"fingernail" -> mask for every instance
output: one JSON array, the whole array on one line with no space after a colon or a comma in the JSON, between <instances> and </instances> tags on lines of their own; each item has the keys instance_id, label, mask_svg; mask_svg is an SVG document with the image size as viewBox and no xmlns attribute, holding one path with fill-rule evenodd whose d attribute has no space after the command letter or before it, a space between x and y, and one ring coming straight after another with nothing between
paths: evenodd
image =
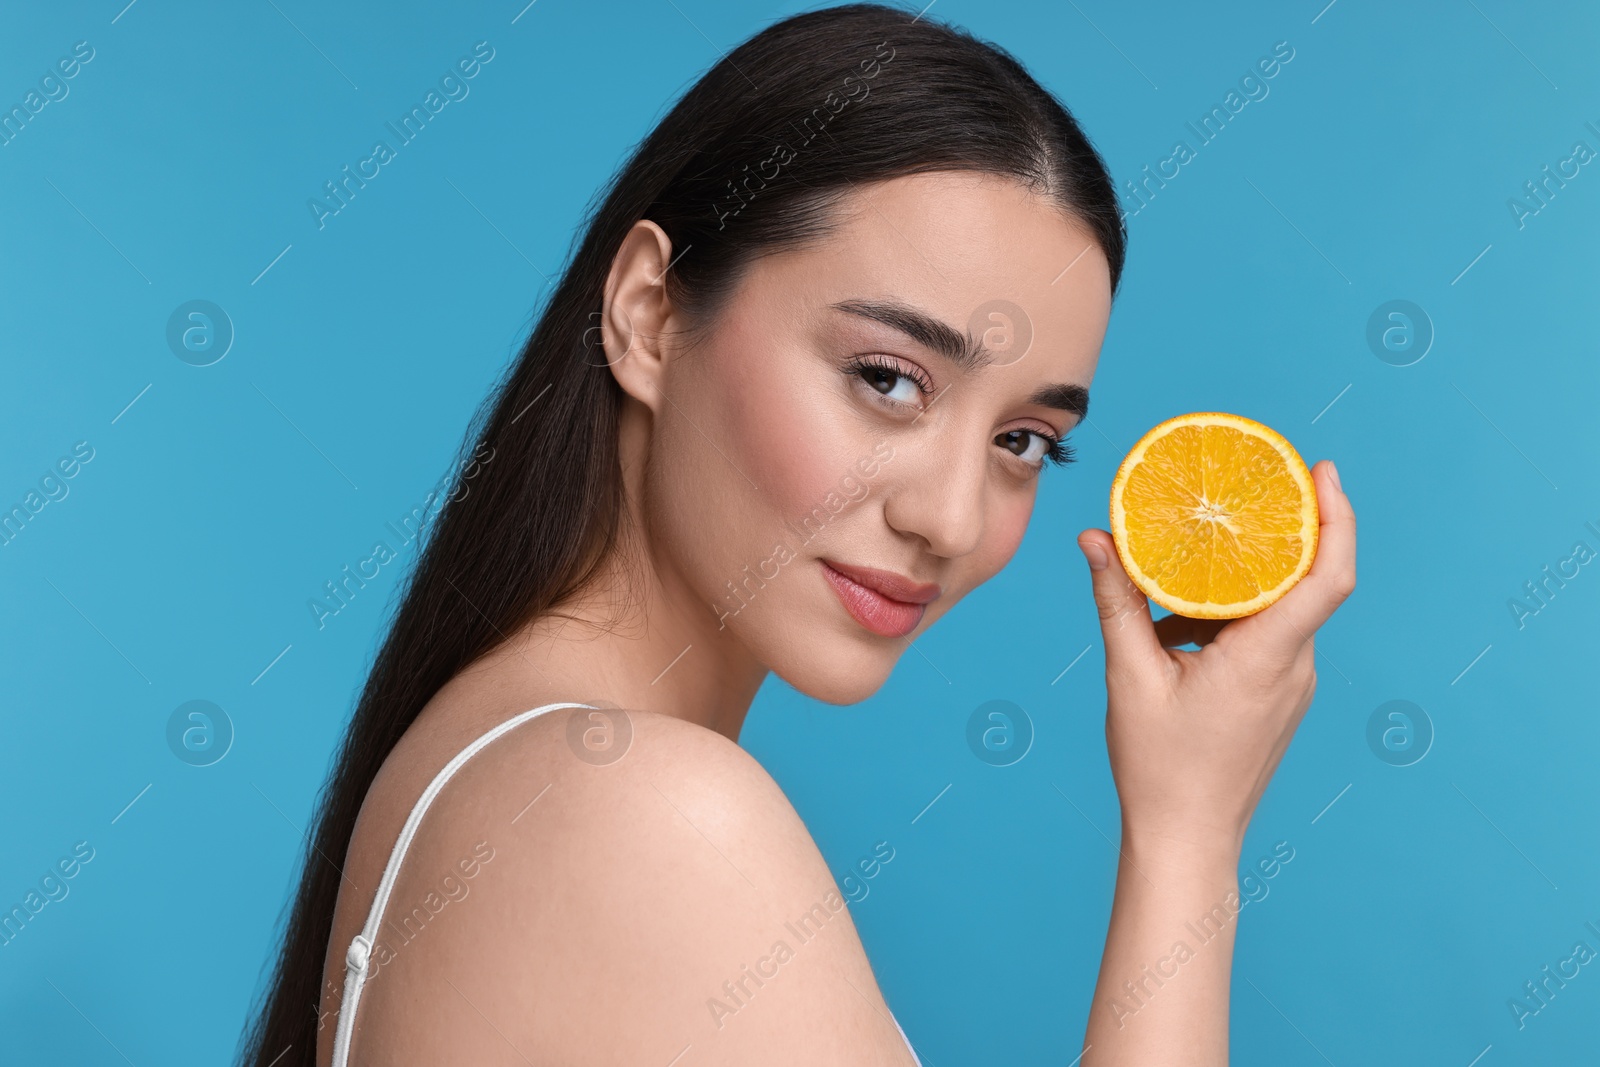
<instances>
[{"instance_id":1,"label":"fingernail","mask_svg":"<svg viewBox=\"0 0 1600 1067\"><path fill-rule=\"evenodd\" d=\"M1100 570L1105 568L1109 562L1107 556L1101 545L1097 542L1080 543L1091 570Z\"/></svg>"},{"instance_id":2,"label":"fingernail","mask_svg":"<svg viewBox=\"0 0 1600 1067\"><path fill-rule=\"evenodd\" d=\"M1342 488L1338 471L1335 463L1330 460L1330 477L1336 489L1342 492Z\"/></svg>"}]
</instances>

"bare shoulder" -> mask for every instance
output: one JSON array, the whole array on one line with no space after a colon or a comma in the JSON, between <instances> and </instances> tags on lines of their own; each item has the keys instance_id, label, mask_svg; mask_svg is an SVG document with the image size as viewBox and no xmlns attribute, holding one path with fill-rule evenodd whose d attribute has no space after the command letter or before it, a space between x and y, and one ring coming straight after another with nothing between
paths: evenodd
<instances>
[{"instance_id":1,"label":"bare shoulder","mask_svg":"<svg viewBox=\"0 0 1600 1067\"><path fill-rule=\"evenodd\" d=\"M845 904L803 821L768 772L737 743L692 723L651 713L559 708L514 728L471 759L435 799L406 857L372 955L377 970L363 995L351 1062L670 1062L689 1049L678 1063L909 1063Z\"/></svg>"}]
</instances>

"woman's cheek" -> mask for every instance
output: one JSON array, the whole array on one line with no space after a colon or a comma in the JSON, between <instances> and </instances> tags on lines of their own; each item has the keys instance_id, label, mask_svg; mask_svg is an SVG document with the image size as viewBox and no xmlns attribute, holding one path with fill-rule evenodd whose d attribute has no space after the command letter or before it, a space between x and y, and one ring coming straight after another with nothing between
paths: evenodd
<instances>
[{"instance_id":1,"label":"woman's cheek","mask_svg":"<svg viewBox=\"0 0 1600 1067\"><path fill-rule=\"evenodd\" d=\"M774 398L759 409L751 408L740 412L739 448L750 460L750 475L769 497L774 506L786 516L805 510L813 500L824 492L832 479L827 454L839 443L813 400L791 397L786 400Z\"/></svg>"},{"instance_id":2,"label":"woman's cheek","mask_svg":"<svg viewBox=\"0 0 1600 1067\"><path fill-rule=\"evenodd\" d=\"M1026 532L1033 508L1034 493L1030 492L1024 495L1007 494L999 498L992 498L989 503L983 544L978 554L982 558L977 562L983 573L977 582L986 581L1000 571L1014 556Z\"/></svg>"},{"instance_id":3,"label":"woman's cheek","mask_svg":"<svg viewBox=\"0 0 1600 1067\"><path fill-rule=\"evenodd\" d=\"M730 456L759 488L776 522L796 521L820 503L856 461L851 448L859 429L834 410L838 401L814 375L784 373L798 362L815 358L808 355L767 351L760 360L749 359L746 349L746 360L733 360L741 369L720 379L726 384L722 423L728 430ZM752 364L764 361L766 373L749 373Z\"/></svg>"}]
</instances>

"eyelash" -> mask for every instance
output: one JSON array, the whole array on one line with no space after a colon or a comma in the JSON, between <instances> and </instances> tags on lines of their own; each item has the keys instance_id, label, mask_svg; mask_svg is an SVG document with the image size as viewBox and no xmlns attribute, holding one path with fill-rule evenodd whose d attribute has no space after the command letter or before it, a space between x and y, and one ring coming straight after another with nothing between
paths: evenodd
<instances>
[{"instance_id":1,"label":"eyelash","mask_svg":"<svg viewBox=\"0 0 1600 1067\"><path fill-rule=\"evenodd\" d=\"M892 361L885 357L874 355L866 355L852 359L846 368L846 374L853 376L862 376L867 372L875 372L911 380L925 398L934 392L933 386L920 371ZM1038 466L1042 469L1046 461L1058 466L1066 466L1076 461L1076 451L1065 440L1043 431L1032 429L1013 431L1033 434L1045 442L1046 448L1044 456ZM879 394L880 402L899 407L908 406L900 402Z\"/></svg>"}]
</instances>

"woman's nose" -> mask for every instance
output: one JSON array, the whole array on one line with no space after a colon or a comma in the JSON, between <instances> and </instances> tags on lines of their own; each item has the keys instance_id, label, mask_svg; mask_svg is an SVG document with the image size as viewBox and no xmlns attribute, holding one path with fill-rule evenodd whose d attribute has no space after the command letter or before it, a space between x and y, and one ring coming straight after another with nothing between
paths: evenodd
<instances>
[{"instance_id":1,"label":"woman's nose","mask_svg":"<svg viewBox=\"0 0 1600 1067\"><path fill-rule=\"evenodd\" d=\"M976 445L969 439L958 444L944 437L929 435L896 446L895 474L888 487L884 505L884 518L894 530L923 539L935 555L954 559L976 550L981 540L984 523L983 502L989 458L985 446Z\"/></svg>"}]
</instances>

